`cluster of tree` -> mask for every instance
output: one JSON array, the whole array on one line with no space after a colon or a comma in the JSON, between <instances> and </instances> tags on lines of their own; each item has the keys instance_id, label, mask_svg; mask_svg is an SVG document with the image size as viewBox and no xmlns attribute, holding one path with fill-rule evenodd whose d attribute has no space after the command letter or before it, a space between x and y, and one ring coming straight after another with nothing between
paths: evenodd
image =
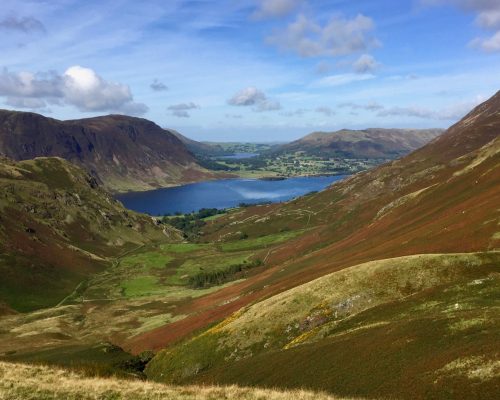
<instances>
[{"instance_id":1,"label":"cluster of tree","mask_svg":"<svg viewBox=\"0 0 500 400\"><path fill-rule=\"evenodd\" d=\"M214 160L210 158L205 157L197 156L198 163L203 167L210 170L217 171L237 171L241 169L238 167L232 167L225 164L223 164Z\"/></svg>"},{"instance_id":2,"label":"cluster of tree","mask_svg":"<svg viewBox=\"0 0 500 400\"><path fill-rule=\"evenodd\" d=\"M162 223L170 225L178 229L183 232L185 238L191 239L197 237L201 229L206 223L203 219L216 215L225 213L225 210L221 210L214 208L203 208L196 212L182 215L178 213L173 217L166 215L162 218Z\"/></svg>"},{"instance_id":3,"label":"cluster of tree","mask_svg":"<svg viewBox=\"0 0 500 400\"><path fill-rule=\"evenodd\" d=\"M247 270L263 265L262 260L258 259L249 262L245 262L231 265L223 269L217 269L210 271L202 271L190 277L188 282L189 286L196 289L219 285L235 279Z\"/></svg>"},{"instance_id":4,"label":"cluster of tree","mask_svg":"<svg viewBox=\"0 0 500 400\"><path fill-rule=\"evenodd\" d=\"M243 208L245 208L258 205L263 205L272 204L272 202L270 201L264 201L260 202L250 203L240 202L238 205L238 207Z\"/></svg>"},{"instance_id":5,"label":"cluster of tree","mask_svg":"<svg viewBox=\"0 0 500 400\"><path fill-rule=\"evenodd\" d=\"M259 157L255 157L246 159L233 160L236 162L241 165L246 167L246 169L249 169L254 170L262 168L266 168L269 164L268 159L263 156L257 156Z\"/></svg>"}]
</instances>

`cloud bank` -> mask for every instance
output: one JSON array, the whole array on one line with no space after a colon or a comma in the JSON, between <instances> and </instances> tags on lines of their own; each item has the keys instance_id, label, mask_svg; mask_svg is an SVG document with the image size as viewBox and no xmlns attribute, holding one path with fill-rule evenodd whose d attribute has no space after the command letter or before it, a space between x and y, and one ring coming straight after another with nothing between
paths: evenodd
<instances>
[{"instance_id":1,"label":"cloud bank","mask_svg":"<svg viewBox=\"0 0 500 400\"><path fill-rule=\"evenodd\" d=\"M362 14L359 14L352 19L336 16L323 26L315 21L303 15L299 15L296 20L288 25L285 29L277 31L266 39L267 43L275 46L284 51L288 51L296 53L302 57L310 57L329 56L333 57L346 55L361 51L365 51L369 48L377 46L381 43L371 34L374 29L374 23L372 19Z\"/></svg>"},{"instance_id":2,"label":"cloud bank","mask_svg":"<svg viewBox=\"0 0 500 400\"><path fill-rule=\"evenodd\" d=\"M14 107L35 109L45 107L50 104L57 105L71 105L84 112L114 112L135 115L141 115L147 112L148 108L145 104L134 102L132 93L127 85L106 81L93 70L79 66L72 66L61 75L54 71L34 74L30 72L11 72L5 68L0 73L0 96L6 97L6 103Z\"/></svg>"}]
</instances>

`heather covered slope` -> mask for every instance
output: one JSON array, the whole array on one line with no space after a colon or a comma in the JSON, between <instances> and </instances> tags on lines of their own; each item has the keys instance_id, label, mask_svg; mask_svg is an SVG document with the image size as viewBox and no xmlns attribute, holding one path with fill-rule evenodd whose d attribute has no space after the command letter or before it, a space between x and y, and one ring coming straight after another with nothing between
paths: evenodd
<instances>
[{"instance_id":1,"label":"heather covered slope","mask_svg":"<svg viewBox=\"0 0 500 400\"><path fill-rule=\"evenodd\" d=\"M148 376L164 382L257 385L267 387L296 388L307 387L343 396L416 399L439 398L467 399L471 398L494 399L500 388L500 354L498 350L500 323L499 285L500 253L478 253L474 254L418 255L371 262L338 271L240 310L219 324L187 341L160 352L147 367Z\"/></svg>"},{"instance_id":2,"label":"heather covered slope","mask_svg":"<svg viewBox=\"0 0 500 400\"><path fill-rule=\"evenodd\" d=\"M327 157L337 157L361 159L365 158L374 159L391 159L403 156L427 143L442 133L442 129L425 129L421 130L411 129L389 129L374 128L363 130L342 130L334 132L315 132L295 141L278 147L272 152L279 153L291 153L301 151L308 155L313 155Z\"/></svg>"},{"instance_id":3,"label":"heather covered slope","mask_svg":"<svg viewBox=\"0 0 500 400\"><path fill-rule=\"evenodd\" d=\"M56 156L61 157L85 169L112 191L143 190L212 178L213 174L199 166L193 156L174 134L145 119L126 116L114 115L77 120L61 121L31 113L0 110L0 154L15 160L25 160L37 157Z\"/></svg>"},{"instance_id":4,"label":"heather covered slope","mask_svg":"<svg viewBox=\"0 0 500 400\"><path fill-rule=\"evenodd\" d=\"M248 304L271 296L330 273L365 262L417 254L432 254L492 251L500 247L498 230L500 194L500 93L471 112L466 118L430 144L404 158L352 177L320 193L307 196L285 204L254 207L237 211L214 221L204 229L206 241L224 242L245 234L249 240L283 231L304 229L303 234L272 249L262 251L260 255L267 267L265 272L205 298L203 303L194 299L187 308L199 309L198 315L137 337L131 344L131 349L160 348L191 333L194 327L201 328L200 321L206 324L217 321Z\"/></svg>"},{"instance_id":5,"label":"heather covered slope","mask_svg":"<svg viewBox=\"0 0 500 400\"><path fill-rule=\"evenodd\" d=\"M0 306L0 312L5 313L10 309L25 311L55 305L71 292L85 278L109 266L114 257L149 242L160 239L166 240L166 233L173 240L178 237L174 229L163 232L150 218L127 210L99 187L95 179L79 168L60 158L38 158L17 163L7 159L0 159L0 276L0 301L7 305Z\"/></svg>"}]
</instances>

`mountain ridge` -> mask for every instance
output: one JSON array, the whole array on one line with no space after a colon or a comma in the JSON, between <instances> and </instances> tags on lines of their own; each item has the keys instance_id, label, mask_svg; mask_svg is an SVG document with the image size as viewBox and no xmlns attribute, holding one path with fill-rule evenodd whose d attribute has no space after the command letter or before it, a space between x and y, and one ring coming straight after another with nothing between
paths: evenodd
<instances>
[{"instance_id":1,"label":"mountain ridge","mask_svg":"<svg viewBox=\"0 0 500 400\"><path fill-rule=\"evenodd\" d=\"M109 190L117 192L132 190L144 190L193 182L205 179L213 179L216 175L198 165L197 161L180 140L171 132L161 128L153 122L142 118L119 115L111 115L73 120L62 121L37 114L14 111L0 110L0 154L18 161L39 157L58 156L86 169L90 173Z\"/></svg>"},{"instance_id":2,"label":"mountain ridge","mask_svg":"<svg viewBox=\"0 0 500 400\"><path fill-rule=\"evenodd\" d=\"M290 152L302 151L309 155L330 157L386 159L401 157L429 142L445 130L439 129L397 129L369 128L362 130L354 130L344 129L333 132L313 132L293 142L279 146L277 149L273 149L271 153L280 154Z\"/></svg>"}]
</instances>

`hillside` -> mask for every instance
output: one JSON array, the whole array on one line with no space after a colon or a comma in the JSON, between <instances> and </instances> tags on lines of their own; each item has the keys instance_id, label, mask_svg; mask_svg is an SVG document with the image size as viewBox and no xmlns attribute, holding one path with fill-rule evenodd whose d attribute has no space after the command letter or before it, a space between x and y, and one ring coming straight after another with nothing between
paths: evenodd
<instances>
[{"instance_id":1,"label":"hillside","mask_svg":"<svg viewBox=\"0 0 500 400\"><path fill-rule=\"evenodd\" d=\"M240 400L256 400L260 399L279 400L295 399L300 400L326 400L343 399L320 393L315 393L302 390L296 391L283 391L252 388L240 388L235 386L219 387L200 387L194 386L180 387L130 380L107 378L109 379L86 377L81 374L61 369L30 365L4 363L0 362L0 398L14 400L63 400L126 399L143 400L156 399L189 400L227 399Z\"/></svg>"},{"instance_id":2,"label":"hillside","mask_svg":"<svg viewBox=\"0 0 500 400\"><path fill-rule=\"evenodd\" d=\"M500 253L420 255L370 262L333 273L240 310L221 323L181 345L163 351L147 366L147 375L158 380L175 383L232 384L290 388L308 387L342 396L415 399L446 398L453 392L453 398L471 398L494 399L500 387L500 355L497 348L500 327L499 306L495 297L500 289Z\"/></svg>"},{"instance_id":3,"label":"hillside","mask_svg":"<svg viewBox=\"0 0 500 400\"><path fill-rule=\"evenodd\" d=\"M272 151L276 154L293 153L301 151L310 156L362 159L394 159L405 155L421 147L442 133L442 129L426 129L422 130L410 129L381 129L349 130L345 129L334 132L318 132L312 133L298 140L280 146Z\"/></svg>"},{"instance_id":4,"label":"hillside","mask_svg":"<svg viewBox=\"0 0 500 400\"><path fill-rule=\"evenodd\" d=\"M388 289L381 287L374 297L384 296L385 300L373 302L377 311L361 315L360 325L372 321L370 331L359 330L347 318L344 332L323 364L317 377L287 373L270 360L280 360L280 365L303 365L296 360L314 360L313 354L324 355L325 349L317 346L291 350L284 355L273 353L301 335L292 336L276 348L271 337L275 334L283 340L279 329L252 345L251 337L262 330L266 320L274 320L261 304L264 315L254 321L258 328L242 328L249 346L231 353L232 321L238 324L241 311L224 321L219 327L227 326L231 333L223 337L211 334L225 331L217 327L189 341L161 352L150 365L149 376L168 380L254 383L276 385L279 380L270 370L284 372L278 384L289 387L295 384L331 390L335 393L355 395L375 394L411 398L414 387L395 373L397 369L411 370L404 360L412 360L412 341L421 355L421 390L428 390L439 398L447 395L435 392L432 382L424 379L426 372L442 368L457 375L443 385L452 391L464 384L460 365L481 367L486 359L485 370L497 371L497 354L486 349L498 342L498 320L493 318L483 334L468 340L470 355L461 345L462 333L457 334L455 342L444 334L450 326L463 320L464 326L476 326L474 321L494 309L500 263L494 250L500 247L498 230L500 195L500 94L499 92L434 141L404 158L354 176L334 185L327 190L282 204L247 208L217 219L205 228L204 240L224 243L244 233L252 241L261 236L304 229L303 234L272 249L259 253L266 262L266 271L199 301L193 300L191 307L202 311L197 315L139 336L130 344L133 349L148 347L160 348L190 334L197 321L214 322L248 305L273 296L325 275L367 262L421 254L436 254L427 263L443 273L427 278L422 268L415 268L415 278L396 263L387 262L393 269L381 274L382 282L391 275L399 282L401 297L387 298L384 294ZM337 378L346 385L337 385L329 372L328 365L344 365L347 359L335 356L347 344L348 349L365 349L351 360L355 365ZM478 252L479 261L465 257L465 266L478 266L477 270L451 274L447 269L450 265L461 266L460 258L447 258L448 253ZM375 335L389 338L376 359L365 358L378 346L362 341ZM438 316L451 307L457 304L470 304L471 314L450 315L445 321ZM401 347L392 359L386 347L408 334L408 341L399 342ZM498 385L496 371L489 383L479 385L482 395ZM474 279L489 281L483 298L474 288ZM369 375L380 370L379 378L359 384L359 371ZM305 333L317 326L314 313L304 320ZM365 297L362 291L356 291L339 301L351 305L355 296ZM185 364L179 371L175 366L180 357L198 366L194 370ZM434 321L435 336L426 331L429 321ZM261 352L263 348L270 348L269 356L250 357ZM422 314L413 320L413 307L421 307ZM247 357L249 361L238 361L242 365L222 362ZM319 325L332 321L323 317L319 308ZM300 295L292 301L302 305L307 299ZM426 304L440 305L430 313ZM440 343L440 349L428 346L433 342ZM283 310L283 319L294 318ZM357 378L351 383L346 383L347 376ZM382 373L393 374L393 378L382 377ZM410 267L422 265L410 260ZM207 359L214 362L203 368ZM173 331L177 332L177 337L166 334ZM399 385L409 389L398 392ZM425 393L419 392L419 398L425 398ZM388 323L387 327L374 329Z\"/></svg>"},{"instance_id":5,"label":"hillside","mask_svg":"<svg viewBox=\"0 0 500 400\"><path fill-rule=\"evenodd\" d=\"M32 113L0 110L0 154L15 160L25 160L39 157L58 156L86 169L90 173L110 191L143 190L213 178L213 174L198 165L194 157L174 134L145 119L118 115L113 115L77 120L61 121Z\"/></svg>"},{"instance_id":6,"label":"hillside","mask_svg":"<svg viewBox=\"0 0 500 400\"><path fill-rule=\"evenodd\" d=\"M71 292L85 278L102 270L110 265L113 257L154 240L166 240L166 233L173 241L178 235L173 229L163 231L150 218L127 210L100 187L95 179L79 168L60 158L37 158L33 160L17 162L0 158L0 276L0 300L10 307L0 306L0 313L7 313L9 309L24 311L55 305Z\"/></svg>"}]
</instances>

